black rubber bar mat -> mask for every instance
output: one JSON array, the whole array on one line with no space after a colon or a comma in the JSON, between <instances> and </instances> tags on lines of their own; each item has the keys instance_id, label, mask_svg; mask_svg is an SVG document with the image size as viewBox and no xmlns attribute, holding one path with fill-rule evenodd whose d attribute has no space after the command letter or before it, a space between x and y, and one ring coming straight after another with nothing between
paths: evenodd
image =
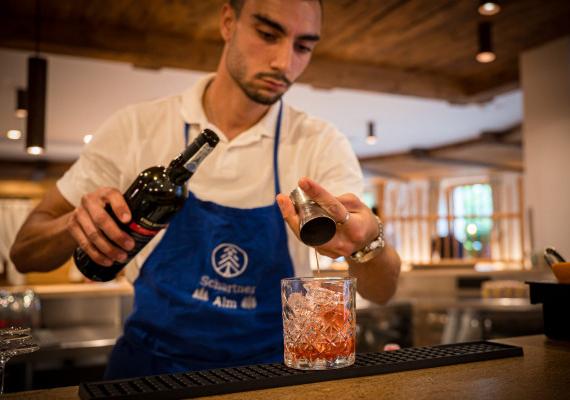
<instances>
[{"instance_id":1,"label":"black rubber bar mat","mask_svg":"<svg viewBox=\"0 0 570 400\"><path fill-rule=\"evenodd\" d=\"M521 347L482 341L428 347L406 348L394 351L375 353L362 353L357 355L355 364L349 367L330 370L305 371L288 368L283 364L265 364L182 373L160 375L129 379L86 383L82 383L79 388L80 399L171 399L194 398L203 396L246 391L348 378L435 367L524 355Z\"/></svg>"}]
</instances>

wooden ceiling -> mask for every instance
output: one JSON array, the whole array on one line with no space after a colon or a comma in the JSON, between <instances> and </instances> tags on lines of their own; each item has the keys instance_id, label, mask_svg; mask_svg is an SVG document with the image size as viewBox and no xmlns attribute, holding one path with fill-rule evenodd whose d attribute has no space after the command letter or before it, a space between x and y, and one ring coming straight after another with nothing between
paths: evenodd
<instances>
[{"instance_id":1,"label":"wooden ceiling","mask_svg":"<svg viewBox=\"0 0 570 400\"><path fill-rule=\"evenodd\" d=\"M442 99L454 102L484 101L501 92L516 87L519 79L518 55L523 51L570 33L570 0L502 0L503 10L496 16L484 18L477 14L478 0L325 0L323 39L316 50L312 63L300 81L324 88L339 87ZM170 67L209 71L215 70L222 45L218 30L218 14L223 0L41 0L41 50L48 52L129 62L140 67L155 68ZM0 47L32 50L34 42L34 0L2 0L0 19ZM484 19L494 22L493 34L497 60L489 64L478 64L474 58L477 48L477 23Z\"/></svg>"}]
</instances>

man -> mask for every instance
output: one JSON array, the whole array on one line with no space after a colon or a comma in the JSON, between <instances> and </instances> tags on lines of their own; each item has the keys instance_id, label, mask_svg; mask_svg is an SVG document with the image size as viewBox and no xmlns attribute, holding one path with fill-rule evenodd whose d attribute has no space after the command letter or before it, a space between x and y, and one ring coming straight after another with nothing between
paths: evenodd
<instances>
[{"instance_id":1,"label":"man","mask_svg":"<svg viewBox=\"0 0 570 400\"><path fill-rule=\"evenodd\" d=\"M131 215L121 194L143 168L171 160L185 145L185 131L189 140L205 127L215 130L222 140L188 183L189 198L163 234L152 243L150 255L139 256L140 273L135 282L135 306L111 357L106 377L114 378L283 360L279 284L283 277L310 274L307 248L297 240L299 220L287 195L297 184L311 197L323 206L339 224L335 238L316 249L323 255L349 258L350 273L357 278L360 295L378 302L386 302L394 293L401 263L391 246L370 246L382 242L380 225L369 209L352 193L362 191L362 178L358 164L345 137L328 124L281 104L280 98L305 69L320 35L322 8L318 0L246 0L227 3L221 11L221 32L225 45L216 74L202 80L181 95L133 106L117 113L102 126L78 160L29 216L10 253L20 272L50 270L65 262L78 245L96 262L105 266L126 259L125 251L133 247L133 240L118 228L103 208L109 203L117 216L127 223ZM238 265L232 270L220 268L220 256L232 254Z\"/></svg>"}]
</instances>

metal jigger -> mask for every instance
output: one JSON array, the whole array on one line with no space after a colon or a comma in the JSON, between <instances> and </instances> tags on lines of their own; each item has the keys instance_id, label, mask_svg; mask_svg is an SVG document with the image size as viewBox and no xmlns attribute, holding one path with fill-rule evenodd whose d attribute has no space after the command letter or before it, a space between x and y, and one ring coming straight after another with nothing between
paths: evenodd
<instances>
[{"instance_id":1,"label":"metal jigger","mask_svg":"<svg viewBox=\"0 0 570 400\"><path fill-rule=\"evenodd\" d=\"M319 246L327 242L332 239L336 232L336 221L328 215L324 209L311 199L298 187L291 192L289 196L293 203L296 211L300 219L300 238L302 242L309 246Z\"/></svg>"}]
</instances>

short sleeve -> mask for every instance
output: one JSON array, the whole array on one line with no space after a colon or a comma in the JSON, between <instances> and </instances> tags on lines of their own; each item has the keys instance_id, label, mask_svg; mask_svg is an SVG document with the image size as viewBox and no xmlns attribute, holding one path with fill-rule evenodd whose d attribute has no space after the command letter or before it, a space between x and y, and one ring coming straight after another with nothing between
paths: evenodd
<instances>
[{"instance_id":1,"label":"short sleeve","mask_svg":"<svg viewBox=\"0 0 570 400\"><path fill-rule=\"evenodd\" d=\"M339 196L346 193L352 193L362 199L364 188L363 177L358 160L347 138L334 127L330 126L327 129L326 135L322 135L323 139L319 145L319 160L315 168L314 179L328 191L334 195Z\"/></svg>"},{"instance_id":2,"label":"short sleeve","mask_svg":"<svg viewBox=\"0 0 570 400\"><path fill-rule=\"evenodd\" d=\"M129 138L133 136L127 108L116 113L106 120L95 133L91 142L84 147L79 158L61 178L57 181L56 185L63 197L73 205L78 206L83 195L103 186L117 188L122 191L126 188L121 188L122 176L127 166L129 147Z\"/></svg>"}]
</instances>

